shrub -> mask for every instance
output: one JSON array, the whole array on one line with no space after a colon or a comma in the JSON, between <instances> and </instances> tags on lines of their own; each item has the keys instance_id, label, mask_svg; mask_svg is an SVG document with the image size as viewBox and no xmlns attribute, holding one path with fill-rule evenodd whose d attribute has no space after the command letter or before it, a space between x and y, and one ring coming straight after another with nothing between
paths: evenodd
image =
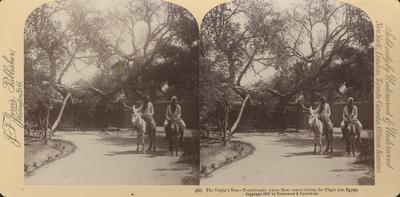
<instances>
[{"instance_id":1,"label":"shrub","mask_svg":"<svg viewBox=\"0 0 400 197\"><path fill-rule=\"evenodd\" d=\"M365 139L361 139L360 144L360 157L358 158L358 162L366 163L368 164L372 164L373 166L374 160L374 138L363 138Z\"/></svg>"}]
</instances>

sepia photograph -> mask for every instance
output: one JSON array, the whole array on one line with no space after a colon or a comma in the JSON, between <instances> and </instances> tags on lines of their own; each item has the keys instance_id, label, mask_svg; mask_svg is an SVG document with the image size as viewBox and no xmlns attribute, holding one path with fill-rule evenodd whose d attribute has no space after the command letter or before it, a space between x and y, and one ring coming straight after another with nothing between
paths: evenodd
<instances>
[{"instance_id":1,"label":"sepia photograph","mask_svg":"<svg viewBox=\"0 0 400 197\"><path fill-rule=\"evenodd\" d=\"M115 0L111 1L79 0L60 0L41 5L32 12L26 20L24 33L24 114L25 119L24 136L24 176L26 185L199 185L199 112L198 103L199 33L197 21L187 10L180 6L157 0Z\"/></svg>"},{"instance_id":2,"label":"sepia photograph","mask_svg":"<svg viewBox=\"0 0 400 197\"><path fill-rule=\"evenodd\" d=\"M400 66L400 26L398 22L400 1L352 0L28 0L0 0L0 94L0 112L2 116L0 136L0 154L3 160L0 169L0 197L54 197L121 196L126 197L159 196L237 197L320 196L400 197L400 140L398 136L400 128Z\"/></svg>"},{"instance_id":3,"label":"sepia photograph","mask_svg":"<svg viewBox=\"0 0 400 197\"><path fill-rule=\"evenodd\" d=\"M236 0L219 5L208 12L201 23L200 34L200 169L200 185L375 185L374 154L374 31L372 22L365 12L353 5L333 0Z\"/></svg>"}]
</instances>

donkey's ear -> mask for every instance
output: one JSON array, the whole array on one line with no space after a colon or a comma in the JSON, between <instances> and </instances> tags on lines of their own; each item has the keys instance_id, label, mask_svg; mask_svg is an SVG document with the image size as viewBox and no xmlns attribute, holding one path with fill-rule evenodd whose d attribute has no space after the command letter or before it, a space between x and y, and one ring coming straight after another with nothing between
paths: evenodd
<instances>
[{"instance_id":1,"label":"donkey's ear","mask_svg":"<svg viewBox=\"0 0 400 197\"><path fill-rule=\"evenodd\" d=\"M132 107L134 111L136 110L136 106L134 104Z\"/></svg>"},{"instance_id":2,"label":"donkey's ear","mask_svg":"<svg viewBox=\"0 0 400 197\"><path fill-rule=\"evenodd\" d=\"M312 107L310 105L309 110L311 113L312 111Z\"/></svg>"}]
</instances>

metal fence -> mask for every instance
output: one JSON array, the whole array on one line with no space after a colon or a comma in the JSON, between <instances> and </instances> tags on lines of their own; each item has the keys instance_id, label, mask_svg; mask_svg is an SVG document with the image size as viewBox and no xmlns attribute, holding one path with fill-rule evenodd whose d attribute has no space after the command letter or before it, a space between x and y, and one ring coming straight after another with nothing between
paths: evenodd
<instances>
[{"instance_id":1,"label":"metal fence","mask_svg":"<svg viewBox=\"0 0 400 197\"><path fill-rule=\"evenodd\" d=\"M304 111L296 105L285 105L283 112L277 110L277 104L273 105L258 105L246 106L241 119L237 128L238 131L263 131L280 129L285 128L292 128L305 129L307 128L308 112ZM363 125L363 128L368 129L373 129L373 125L374 121L373 116L373 102L358 102L354 104L358 107L358 118ZM331 118L335 127L339 127L342 120L342 115L343 109L346 103L335 103L331 105ZM233 107L229 115L229 125L233 124L239 112L240 106L237 105ZM312 105L315 110L317 104L312 104ZM306 104L306 106L310 106L311 104Z\"/></svg>"},{"instance_id":2,"label":"metal fence","mask_svg":"<svg viewBox=\"0 0 400 197\"><path fill-rule=\"evenodd\" d=\"M276 110L276 104L274 105L258 105L246 106L237 129L239 131L252 131L257 130L259 131L280 129L284 127L304 129L307 128L307 123L308 113L300 109L294 105L286 105L284 112ZM122 128L126 128L130 127L130 112L124 109L121 104L111 104L101 109L79 108L67 106L65 110L57 130L97 130L111 127ZM187 128L194 129L198 128L199 116L199 107L197 102L191 101L182 101L178 103L182 106L182 117L185 121ZM373 102L359 102L354 104L356 104L359 112L358 117L365 129L373 129ZM165 119L165 112L169 102L155 102L154 107L155 111L154 118L158 126L162 126ZM335 127L339 127L342 117L342 113L345 103L334 103L331 107L331 118ZM229 115L229 125L233 124L238 114L240 106L235 104ZM55 109L50 117L56 118L59 109ZM310 107L310 104L305 105ZM313 105L314 109L317 106Z\"/></svg>"},{"instance_id":3,"label":"metal fence","mask_svg":"<svg viewBox=\"0 0 400 197\"><path fill-rule=\"evenodd\" d=\"M108 104L101 109L82 108L78 108L73 106L66 106L66 107L60 122L57 128L59 130L99 130L111 127L120 128L127 128L131 126L130 120L131 118L130 111L124 109L123 104ZM191 101L183 101L179 102L182 108L182 117L186 124L187 128L194 129L198 127L198 106L197 102ZM156 122L157 126L162 126L165 119L165 112L169 102L156 102L154 105L154 118ZM56 108L52 113L51 117L55 118L60 108Z\"/></svg>"}]
</instances>

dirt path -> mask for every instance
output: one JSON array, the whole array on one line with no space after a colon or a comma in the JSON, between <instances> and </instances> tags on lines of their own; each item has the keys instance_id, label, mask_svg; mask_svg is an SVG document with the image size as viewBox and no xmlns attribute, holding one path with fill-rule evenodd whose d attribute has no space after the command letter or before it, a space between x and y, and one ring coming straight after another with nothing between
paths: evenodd
<instances>
[{"instance_id":1,"label":"dirt path","mask_svg":"<svg viewBox=\"0 0 400 197\"><path fill-rule=\"evenodd\" d=\"M355 158L351 158L343 156L344 148L344 144L336 130L335 135L335 148L333 153L329 153L321 156L313 154L313 144L312 137L309 132L299 133L292 133L281 135L278 133L239 133L235 134L235 139L244 141L252 144L255 148L253 154L243 159L226 166L213 172L212 177L203 178L199 181L203 185L208 185L221 184L225 185L246 184L252 184L256 185L263 184L351 184L358 184L358 179L373 174L373 169L363 164L354 164Z\"/></svg>"},{"instance_id":2,"label":"dirt path","mask_svg":"<svg viewBox=\"0 0 400 197\"><path fill-rule=\"evenodd\" d=\"M179 157L173 156L168 156L167 144L163 137L163 133L157 132L157 146L158 150L152 154L138 154L136 151L136 136L128 131L99 133L101 132L57 132L55 138L61 139L73 142L77 147L76 151L67 157L60 159L38 169L32 176L25 179L25 184L36 184L57 185L72 184L77 185L86 184L95 185L102 184L112 185L116 184L121 185L144 184L149 185L155 184L160 185L170 185L193 184L196 180L196 175L193 166L186 163L179 162Z\"/></svg>"}]
</instances>

